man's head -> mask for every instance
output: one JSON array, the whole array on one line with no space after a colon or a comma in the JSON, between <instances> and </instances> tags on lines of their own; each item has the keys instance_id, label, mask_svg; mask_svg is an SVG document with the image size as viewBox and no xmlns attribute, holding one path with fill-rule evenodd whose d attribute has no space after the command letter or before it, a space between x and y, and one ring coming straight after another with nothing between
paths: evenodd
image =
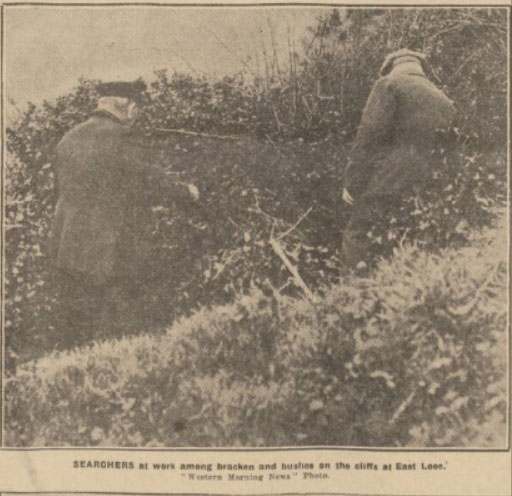
<instances>
[{"instance_id":1,"label":"man's head","mask_svg":"<svg viewBox=\"0 0 512 496\"><path fill-rule=\"evenodd\" d=\"M135 101L139 101L141 96L147 87L145 83L141 78L136 80L127 82L125 81L117 81L100 83L96 86L96 90L101 97L120 97L129 99Z\"/></svg>"},{"instance_id":2,"label":"man's head","mask_svg":"<svg viewBox=\"0 0 512 496\"><path fill-rule=\"evenodd\" d=\"M407 49L401 49L388 54L383 63L380 70L380 74L384 76L390 73L393 68L402 63L420 63L422 67L423 71L427 72L427 65L426 58L425 54Z\"/></svg>"},{"instance_id":3,"label":"man's head","mask_svg":"<svg viewBox=\"0 0 512 496\"><path fill-rule=\"evenodd\" d=\"M100 97L96 111L96 113L106 113L114 117L124 124L132 124L138 115L138 103L142 94L146 89L146 85L141 79L131 82L112 82L100 83L95 87Z\"/></svg>"}]
</instances>

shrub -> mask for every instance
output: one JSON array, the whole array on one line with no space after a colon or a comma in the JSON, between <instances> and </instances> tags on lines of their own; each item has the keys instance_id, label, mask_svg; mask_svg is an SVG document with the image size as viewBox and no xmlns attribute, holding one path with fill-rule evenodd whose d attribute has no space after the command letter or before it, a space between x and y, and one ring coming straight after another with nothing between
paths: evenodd
<instances>
[{"instance_id":1,"label":"shrub","mask_svg":"<svg viewBox=\"0 0 512 496\"><path fill-rule=\"evenodd\" d=\"M255 290L227 305L204 308L188 318L181 318L166 332L92 344L89 348L53 354L21 366L16 374L5 382L5 429L7 446L107 445L122 446L281 446L286 445L503 446L506 434L506 354L507 288L506 238L504 227L474 239L473 246L432 255L409 245L399 249L391 261L382 261L370 278L348 276L326 292L318 303Z\"/></svg>"},{"instance_id":2,"label":"shrub","mask_svg":"<svg viewBox=\"0 0 512 496\"><path fill-rule=\"evenodd\" d=\"M310 288L319 288L337 280L341 268L337 255L342 235L341 176L352 138L377 70L386 52L404 45L429 52L438 75L463 114L463 132L475 142L451 163L450 173L440 177L434 190L440 194L414 199L420 208L406 209L395 232L381 233L377 224L372 234L375 240L402 239L405 229L415 238L432 239L422 246L435 249L465 238L461 225L469 228L490 222L486 212L505 196L506 73L506 9L348 9L345 18L336 10L320 21L306 41L305 57L293 56L289 73L269 74L267 80L254 80L243 75L213 81L159 70L145 95L144 113L139 124L139 142L147 151L147 161L170 168L177 179L195 183L202 192L203 212L180 211L172 202L162 202L154 211L154 242L158 249L162 286L154 291L161 308L167 308L166 323L205 304L224 303L255 286L265 291L277 288L288 295L302 294L269 242L271 236L278 237L283 250ZM61 324L55 309L58 295L43 251L55 203L54 146L66 131L89 115L96 103L95 81L82 80L71 93L39 106L29 105L19 120L7 128L6 207L6 334L7 369L58 347ZM233 140L160 132L164 127L224 135L238 135Z\"/></svg>"}]
</instances>

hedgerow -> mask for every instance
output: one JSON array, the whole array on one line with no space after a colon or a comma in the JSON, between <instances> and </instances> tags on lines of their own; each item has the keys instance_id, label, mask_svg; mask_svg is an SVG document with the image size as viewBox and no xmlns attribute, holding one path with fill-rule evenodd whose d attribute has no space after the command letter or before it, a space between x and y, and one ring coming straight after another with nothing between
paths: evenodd
<instances>
[{"instance_id":1,"label":"hedgerow","mask_svg":"<svg viewBox=\"0 0 512 496\"><path fill-rule=\"evenodd\" d=\"M58 353L24 364L6 383L6 445L11 446L281 446L288 445L497 446L504 443L506 423L506 296L507 274L505 230L503 226L474 240L473 246L432 255L409 244L399 249L391 261L382 261L371 277L346 276L316 303L275 293L266 295L256 289L228 304L204 308L177 322L163 333L92 343L90 347Z\"/></svg>"}]
</instances>

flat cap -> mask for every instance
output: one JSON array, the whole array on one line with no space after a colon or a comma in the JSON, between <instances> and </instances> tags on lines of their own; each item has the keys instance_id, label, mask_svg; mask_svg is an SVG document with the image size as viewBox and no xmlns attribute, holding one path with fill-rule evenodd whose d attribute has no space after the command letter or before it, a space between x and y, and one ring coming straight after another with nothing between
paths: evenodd
<instances>
[{"instance_id":1,"label":"flat cap","mask_svg":"<svg viewBox=\"0 0 512 496\"><path fill-rule=\"evenodd\" d=\"M128 82L124 81L119 81L99 83L96 87L96 90L101 97L113 96L118 97L122 97L130 99L136 99L147 89L145 82L141 79L136 79L138 80Z\"/></svg>"},{"instance_id":2,"label":"flat cap","mask_svg":"<svg viewBox=\"0 0 512 496\"><path fill-rule=\"evenodd\" d=\"M420 61L423 68L426 72L427 68L426 55L420 52L418 52L404 48L393 52L387 55L382 65L379 73L383 76L389 73L392 67L395 60L402 57L415 57Z\"/></svg>"}]
</instances>

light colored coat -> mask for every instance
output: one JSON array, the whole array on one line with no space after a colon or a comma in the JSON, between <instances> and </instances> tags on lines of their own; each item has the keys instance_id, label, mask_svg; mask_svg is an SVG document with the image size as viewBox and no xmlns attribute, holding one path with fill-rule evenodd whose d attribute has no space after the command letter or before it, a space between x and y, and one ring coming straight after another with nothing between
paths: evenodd
<instances>
[{"instance_id":1,"label":"light colored coat","mask_svg":"<svg viewBox=\"0 0 512 496\"><path fill-rule=\"evenodd\" d=\"M434 142L436 130L448 127L453 124L455 109L453 103L431 82L426 78L421 69L415 70L413 64L410 70L395 72L380 78L375 83L364 109L360 125L345 173L344 186L356 200L362 195L398 194L401 190L415 182L421 182L430 168L429 159Z\"/></svg>"}]
</instances>

